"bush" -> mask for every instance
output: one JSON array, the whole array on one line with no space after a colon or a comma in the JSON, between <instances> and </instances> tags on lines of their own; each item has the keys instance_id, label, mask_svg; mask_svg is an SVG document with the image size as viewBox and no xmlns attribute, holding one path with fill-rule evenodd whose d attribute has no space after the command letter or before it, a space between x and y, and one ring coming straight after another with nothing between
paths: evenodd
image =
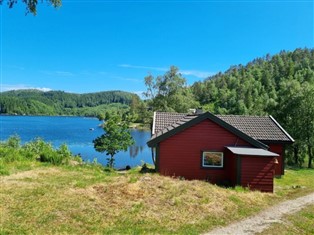
<instances>
[{"instance_id":1,"label":"bush","mask_svg":"<svg viewBox=\"0 0 314 235\"><path fill-rule=\"evenodd\" d=\"M41 156L39 155L48 149L54 150L51 144L46 142L40 138L36 138L35 140L25 143L22 148L25 156L30 159L36 159L40 157Z\"/></svg>"},{"instance_id":2,"label":"bush","mask_svg":"<svg viewBox=\"0 0 314 235\"><path fill-rule=\"evenodd\" d=\"M54 150L52 146L50 145L46 145L40 154L40 161L43 162L47 162L51 163L55 165L59 165L64 163L68 163L68 162L72 155L67 146L63 144L60 147L58 150Z\"/></svg>"},{"instance_id":3,"label":"bush","mask_svg":"<svg viewBox=\"0 0 314 235\"><path fill-rule=\"evenodd\" d=\"M16 135L15 135L13 136L12 136L7 140L6 145L11 148L17 149L20 148L20 137Z\"/></svg>"},{"instance_id":4,"label":"bush","mask_svg":"<svg viewBox=\"0 0 314 235\"><path fill-rule=\"evenodd\" d=\"M63 160L61 155L60 155L56 152L55 151L51 151L47 149L47 150L41 153L40 156L40 161L43 162L47 162L51 163L55 165L59 165L62 164L62 160Z\"/></svg>"},{"instance_id":5,"label":"bush","mask_svg":"<svg viewBox=\"0 0 314 235\"><path fill-rule=\"evenodd\" d=\"M21 146L20 143L20 138L17 136L12 136L6 141L0 143L0 154L1 162L5 163L17 161L21 162L22 161L39 160L42 162L47 162L56 165L64 164L68 163L72 155L68 148L65 144L61 145L59 149L55 150L51 144L52 143L48 143L39 138L32 141L28 142Z\"/></svg>"}]
</instances>

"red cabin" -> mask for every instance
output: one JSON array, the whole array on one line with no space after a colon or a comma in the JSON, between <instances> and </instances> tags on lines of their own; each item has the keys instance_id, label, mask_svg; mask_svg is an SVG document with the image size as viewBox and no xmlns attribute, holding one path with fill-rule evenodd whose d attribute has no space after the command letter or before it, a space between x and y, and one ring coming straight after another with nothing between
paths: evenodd
<instances>
[{"instance_id":1,"label":"red cabin","mask_svg":"<svg viewBox=\"0 0 314 235\"><path fill-rule=\"evenodd\" d=\"M208 112L197 115L159 112L155 112L153 121L152 136L147 145L156 149L156 169L163 175L181 177L188 179L194 179L207 180L212 183L232 186L239 185L266 192L273 192L273 179L275 175L279 176L284 174L284 144L292 144L294 141L290 136L278 123L272 116L265 117L249 116L223 115L214 115Z\"/></svg>"}]
</instances>

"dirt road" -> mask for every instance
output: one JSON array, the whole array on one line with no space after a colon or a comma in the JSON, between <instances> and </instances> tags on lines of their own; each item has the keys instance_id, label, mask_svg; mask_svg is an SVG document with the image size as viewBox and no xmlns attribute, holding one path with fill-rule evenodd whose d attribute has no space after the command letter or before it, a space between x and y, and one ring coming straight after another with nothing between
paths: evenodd
<instances>
[{"instance_id":1,"label":"dirt road","mask_svg":"<svg viewBox=\"0 0 314 235\"><path fill-rule=\"evenodd\" d=\"M287 214L292 214L300 210L310 204L314 204L314 193L293 200L289 200L267 209L267 210L263 211L256 215L248 218L244 220L232 224L226 227L220 228L213 230L207 233L203 235L237 234L241 235L243 234L247 235L254 234L261 232L275 222L282 222L282 217Z\"/></svg>"}]
</instances>

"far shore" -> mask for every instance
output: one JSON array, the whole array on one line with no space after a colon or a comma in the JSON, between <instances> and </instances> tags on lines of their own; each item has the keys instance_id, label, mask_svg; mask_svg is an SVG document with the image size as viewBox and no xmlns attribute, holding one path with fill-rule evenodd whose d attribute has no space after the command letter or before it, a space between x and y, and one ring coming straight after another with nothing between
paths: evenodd
<instances>
[{"instance_id":1,"label":"far shore","mask_svg":"<svg viewBox=\"0 0 314 235\"><path fill-rule=\"evenodd\" d=\"M97 117L93 116L85 116L69 115L41 115L37 114L39 115L34 114L30 115L22 114L6 114L0 113L0 116L4 116L21 117L76 117L89 118L98 119Z\"/></svg>"}]
</instances>

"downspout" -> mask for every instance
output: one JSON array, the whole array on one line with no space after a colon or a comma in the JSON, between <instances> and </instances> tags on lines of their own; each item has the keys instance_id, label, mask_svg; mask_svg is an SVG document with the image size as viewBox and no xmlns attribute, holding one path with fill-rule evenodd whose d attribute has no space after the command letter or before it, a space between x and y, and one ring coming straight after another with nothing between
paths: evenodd
<instances>
[{"instance_id":1,"label":"downspout","mask_svg":"<svg viewBox=\"0 0 314 235\"><path fill-rule=\"evenodd\" d=\"M151 127L151 136L155 134L155 124L156 114L156 110L153 114L153 123ZM155 151L154 147L151 147L152 160L154 164L156 170L156 158L155 153L154 149Z\"/></svg>"}]
</instances>

